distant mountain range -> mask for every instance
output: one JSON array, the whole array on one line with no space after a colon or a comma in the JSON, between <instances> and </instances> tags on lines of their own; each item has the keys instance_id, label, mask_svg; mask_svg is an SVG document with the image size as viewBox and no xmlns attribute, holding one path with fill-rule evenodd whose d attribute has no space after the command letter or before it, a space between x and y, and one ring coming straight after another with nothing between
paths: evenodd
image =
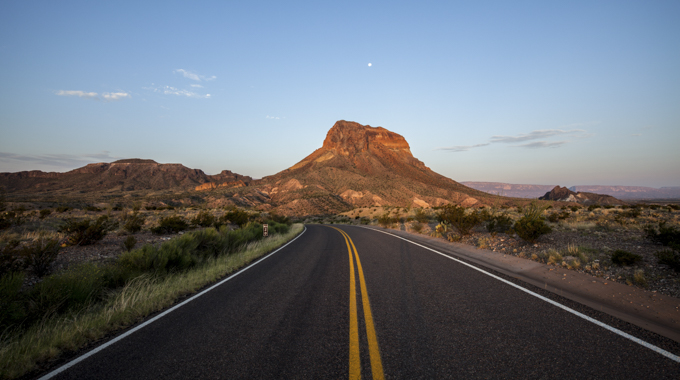
<instances>
[{"instance_id":1,"label":"distant mountain range","mask_svg":"<svg viewBox=\"0 0 680 380\"><path fill-rule=\"evenodd\" d=\"M680 187L665 187L659 188L632 186L608 186L595 185L591 186L573 186L568 189L574 192L580 192L595 193L605 195L609 195L622 200L645 199L680 199ZM471 182L461 182L463 185L492 194L496 194L504 196L523 198L537 198L552 190L557 185L545 185L513 184L494 182Z\"/></svg>"}]
</instances>

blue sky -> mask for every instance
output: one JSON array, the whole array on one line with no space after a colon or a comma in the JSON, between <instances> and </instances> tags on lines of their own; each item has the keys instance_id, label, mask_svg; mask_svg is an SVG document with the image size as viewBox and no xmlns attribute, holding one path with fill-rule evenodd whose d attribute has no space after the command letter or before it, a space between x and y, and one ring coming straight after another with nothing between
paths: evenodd
<instances>
[{"instance_id":1,"label":"blue sky","mask_svg":"<svg viewBox=\"0 0 680 380\"><path fill-rule=\"evenodd\" d=\"M0 4L0 172L37 169L63 172L91 162L108 162L122 158L148 158L165 163L179 163L213 174L225 169L257 178L286 169L320 147L328 130L339 118L386 128L405 136L414 155L435 171L459 181L491 181L530 184L680 186L680 1L490 2L256 2L131 2L5 1Z\"/></svg>"}]
</instances>

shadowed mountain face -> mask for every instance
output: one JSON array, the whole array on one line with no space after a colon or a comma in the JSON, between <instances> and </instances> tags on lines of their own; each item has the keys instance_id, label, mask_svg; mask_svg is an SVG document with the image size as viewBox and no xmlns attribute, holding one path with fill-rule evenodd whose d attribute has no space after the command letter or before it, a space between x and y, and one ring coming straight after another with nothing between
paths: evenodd
<instances>
[{"instance_id":1,"label":"shadowed mountain face","mask_svg":"<svg viewBox=\"0 0 680 380\"><path fill-rule=\"evenodd\" d=\"M427 207L453 203L468 206L488 204L494 199L503 202L500 198L469 188L434 172L413 156L406 140L400 135L380 127L376 127L340 120L330 129L321 147L292 167L272 176L263 178L257 187L271 198L272 204L279 212L289 215L302 215L344 211L352 208L380 205L391 205L405 207Z\"/></svg>"},{"instance_id":2,"label":"shadowed mountain face","mask_svg":"<svg viewBox=\"0 0 680 380\"><path fill-rule=\"evenodd\" d=\"M139 190L161 190L173 188L180 188L189 189L205 183L221 183L238 181L251 182L252 178L233 173L225 170L216 175L207 175L199 169L191 169L179 164L160 164L152 160L134 159L128 159L107 163L95 163L64 173L29 171L10 173L0 173L0 185L10 192L36 193L63 190L88 192L114 190L124 191Z\"/></svg>"}]
</instances>

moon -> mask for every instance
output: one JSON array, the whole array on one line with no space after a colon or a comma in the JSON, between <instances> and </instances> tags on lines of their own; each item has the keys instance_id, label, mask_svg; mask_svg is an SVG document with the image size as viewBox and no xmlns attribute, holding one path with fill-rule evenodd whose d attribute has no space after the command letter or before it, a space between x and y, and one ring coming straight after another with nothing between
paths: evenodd
<instances>
[{"instance_id":1,"label":"moon","mask_svg":"<svg viewBox=\"0 0 680 380\"><path fill-rule=\"evenodd\" d=\"M371 67L372 65L372 63L368 63L368 67Z\"/></svg>"}]
</instances>

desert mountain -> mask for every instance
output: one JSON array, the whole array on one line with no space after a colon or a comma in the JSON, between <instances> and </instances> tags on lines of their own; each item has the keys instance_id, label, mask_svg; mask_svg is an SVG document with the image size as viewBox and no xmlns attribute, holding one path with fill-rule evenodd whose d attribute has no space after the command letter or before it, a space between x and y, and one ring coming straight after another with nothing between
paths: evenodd
<instances>
[{"instance_id":1,"label":"desert mountain","mask_svg":"<svg viewBox=\"0 0 680 380\"><path fill-rule=\"evenodd\" d=\"M525 198L537 198L543 195L553 189L556 185L543 185L521 184L514 184L494 182L460 182L464 185L487 193L510 197Z\"/></svg>"},{"instance_id":2,"label":"desert mountain","mask_svg":"<svg viewBox=\"0 0 680 380\"><path fill-rule=\"evenodd\" d=\"M595 204L604 205L622 205L627 203L622 201L621 201L609 195L605 195L585 192L574 192L565 187L557 186L543 196L538 198L542 200L560 201L569 202L575 202L587 205Z\"/></svg>"},{"instance_id":3,"label":"desert mountain","mask_svg":"<svg viewBox=\"0 0 680 380\"><path fill-rule=\"evenodd\" d=\"M288 169L263 179L256 185L257 189L268 196L276 210L284 214L293 215L318 214L343 211L356 207L391 205L403 207L422 207L437 206L452 203L467 206L490 204L495 200L502 203L504 198L497 197L470 188L434 172L413 156L408 143L401 135L382 128L342 120L337 122L328 132L322 147Z\"/></svg>"},{"instance_id":4,"label":"desert mountain","mask_svg":"<svg viewBox=\"0 0 680 380\"><path fill-rule=\"evenodd\" d=\"M136 159L127 159L108 163L95 163L64 173L36 171L27 171L11 173L0 173L0 185L10 192L36 193L62 190L88 192L104 191L159 190L175 188L186 189L192 189L199 185L232 183L245 185L252 181L251 177L243 176L226 170L216 175L207 175L199 169L191 169L179 164L160 164L152 160Z\"/></svg>"},{"instance_id":5,"label":"desert mountain","mask_svg":"<svg viewBox=\"0 0 680 380\"><path fill-rule=\"evenodd\" d=\"M605 195L609 195L621 200L632 199L676 199L680 198L680 187L665 187L657 188L637 186L611 186L594 185L590 186L574 186L567 188L574 192L585 192ZM463 185L492 194L512 197L525 198L537 198L542 196L556 186L554 185L510 184L511 183L489 182L461 182Z\"/></svg>"}]
</instances>

